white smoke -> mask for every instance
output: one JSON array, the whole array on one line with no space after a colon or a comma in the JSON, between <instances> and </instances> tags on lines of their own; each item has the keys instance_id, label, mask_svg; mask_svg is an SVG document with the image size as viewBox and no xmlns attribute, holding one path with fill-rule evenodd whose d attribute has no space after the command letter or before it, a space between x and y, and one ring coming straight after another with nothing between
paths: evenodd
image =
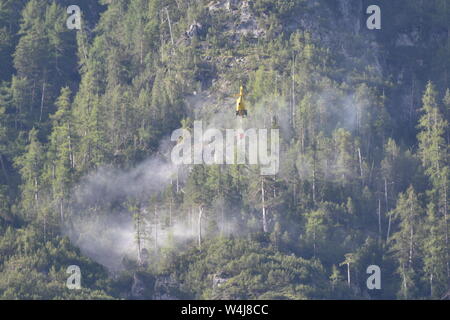
<instances>
[{"instance_id":1,"label":"white smoke","mask_svg":"<svg viewBox=\"0 0 450 320\"><path fill-rule=\"evenodd\" d=\"M81 179L79 184L74 188L70 219L66 231L71 240L81 249L83 253L114 271L124 268L122 262L125 257L136 260L138 252L135 236L136 232L132 215L127 209L127 200L134 199L142 205L141 210L147 211L146 205L152 196L160 193L170 186L179 183L181 192L182 186L190 170L190 166L176 166L170 162L170 153L175 143L165 138L156 154L133 168L125 169L102 167ZM204 130L209 128L224 129L271 128L274 119L281 132L282 140L287 142L293 133L290 106L282 97L273 97L262 102L249 106L250 117L243 120L234 116L234 99L224 103L214 102L211 98L190 97L190 104L195 118L208 118L203 122ZM196 239L198 234L197 225L197 213L194 208L191 212L172 212L173 217L183 217L183 219L172 219L170 228L162 221L149 223L148 228L153 238L145 247L149 249L159 248ZM354 95L346 95L336 89L330 88L314 96L317 100L317 105L327 108L333 119L328 125L331 131L337 127L343 127L353 131L355 124L355 114L357 107ZM223 215L227 217L233 216L219 204L214 204L218 228L223 235L237 234L242 227L236 221L222 217L221 210L225 211ZM296 161L300 174L306 177L311 176L312 167L300 158ZM168 216L168 206L158 209L159 215ZM287 155L287 150L281 150L281 166ZM326 160L332 165L334 159L330 158Z\"/></svg>"}]
</instances>

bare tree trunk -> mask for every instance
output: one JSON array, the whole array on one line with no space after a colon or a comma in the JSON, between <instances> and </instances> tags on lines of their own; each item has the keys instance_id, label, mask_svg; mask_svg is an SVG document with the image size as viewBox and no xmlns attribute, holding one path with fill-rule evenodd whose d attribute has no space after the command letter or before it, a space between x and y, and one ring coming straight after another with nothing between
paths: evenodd
<instances>
[{"instance_id":1,"label":"bare tree trunk","mask_svg":"<svg viewBox=\"0 0 450 320\"><path fill-rule=\"evenodd\" d=\"M39 122L41 122L42 118L44 104L45 96L45 87L46 89L45 82L45 76L44 79L42 91L41 100L40 113Z\"/></svg>"},{"instance_id":2,"label":"bare tree trunk","mask_svg":"<svg viewBox=\"0 0 450 320\"><path fill-rule=\"evenodd\" d=\"M294 55L293 59L292 76L292 126L295 130L296 125L295 112L295 67L296 59Z\"/></svg>"},{"instance_id":3,"label":"bare tree trunk","mask_svg":"<svg viewBox=\"0 0 450 320\"><path fill-rule=\"evenodd\" d=\"M154 209L155 223L155 251L158 250L158 219L157 208L155 205Z\"/></svg>"},{"instance_id":4,"label":"bare tree trunk","mask_svg":"<svg viewBox=\"0 0 450 320\"><path fill-rule=\"evenodd\" d=\"M407 300L408 296L407 284L406 279L405 268L404 264L402 264L402 268L403 282L402 287L403 285L404 294L404 296Z\"/></svg>"},{"instance_id":5,"label":"bare tree trunk","mask_svg":"<svg viewBox=\"0 0 450 320\"><path fill-rule=\"evenodd\" d=\"M172 30L171 22L169 14L167 7L166 6L165 10L168 20L169 28L171 39L172 46L174 45L174 41L173 37Z\"/></svg>"},{"instance_id":6,"label":"bare tree trunk","mask_svg":"<svg viewBox=\"0 0 450 320\"><path fill-rule=\"evenodd\" d=\"M75 168L75 162L73 153L72 142L71 129L70 124L68 124L68 128L69 150L69 157L72 170L73 169Z\"/></svg>"},{"instance_id":7,"label":"bare tree trunk","mask_svg":"<svg viewBox=\"0 0 450 320\"><path fill-rule=\"evenodd\" d=\"M202 222L203 210L203 206L199 206L198 224L198 241L199 249L201 249L202 243Z\"/></svg>"},{"instance_id":8,"label":"bare tree trunk","mask_svg":"<svg viewBox=\"0 0 450 320\"><path fill-rule=\"evenodd\" d=\"M350 267L350 263L347 263L347 270L348 284L349 288L351 285L351 278Z\"/></svg>"},{"instance_id":9,"label":"bare tree trunk","mask_svg":"<svg viewBox=\"0 0 450 320\"><path fill-rule=\"evenodd\" d=\"M262 218L263 228L263 232L268 232L266 216L265 196L265 189L264 182L264 178L262 178L261 183L262 202Z\"/></svg>"},{"instance_id":10,"label":"bare tree trunk","mask_svg":"<svg viewBox=\"0 0 450 320\"><path fill-rule=\"evenodd\" d=\"M381 244L382 233L381 228L381 201L382 200L378 199L378 224L379 240Z\"/></svg>"},{"instance_id":11,"label":"bare tree trunk","mask_svg":"<svg viewBox=\"0 0 450 320\"><path fill-rule=\"evenodd\" d=\"M63 203L63 199L60 199L60 214L61 226L63 226L64 222L64 218Z\"/></svg>"},{"instance_id":12,"label":"bare tree trunk","mask_svg":"<svg viewBox=\"0 0 450 320\"><path fill-rule=\"evenodd\" d=\"M361 148L358 148L359 165L360 167L360 174L362 185L364 185L364 175L363 170L362 163Z\"/></svg>"},{"instance_id":13,"label":"bare tree trunk","mask_svg":"<svg viewBox=\"0 0 450 320\"><path fill-rule=\"evenodd\" d=\"M85 46L84 39L85 38L81 37L81 41L80 41L81 43L83 54L85 60L87 60L87 51ZM83 34L83 27L81 31Z\"/></svg>"},{"instance_id":14,"label":"bare tree trunk","mask_svg":"<svg viewBox=\"0 0 450 320\"><path fill-rule=\"evenodd\" d=\"M389 210L388 205L388 195L387 184L387 180L385 177L384 182L384 188L385 204L386 212L390 211Z\"/></svg>"},{"instance_id":15,"label":"bare tree trunk","mask_svg":"<svg viewBox=\"0 0 450 320\"><path fill-rule=\"evenodd\" d=\"M431 273L430 276L430 297L434 296L433 295L433 273Z\"/></svg>"},{"instance_id":16,"label":"bare tree trunk","mask_svg":"<svg viewBox=\"0 0 450 320\"><path fill-rule=\"evenodd\" d=\"M385 200L386 210L387 214L389 212L388 197L387 183L387 179L384 179L385 185ZM388 223L388 227L387 232L386 242L389 241L390 234L391 222L391 216L389 215Z\"/></svg>"}]
</instances>

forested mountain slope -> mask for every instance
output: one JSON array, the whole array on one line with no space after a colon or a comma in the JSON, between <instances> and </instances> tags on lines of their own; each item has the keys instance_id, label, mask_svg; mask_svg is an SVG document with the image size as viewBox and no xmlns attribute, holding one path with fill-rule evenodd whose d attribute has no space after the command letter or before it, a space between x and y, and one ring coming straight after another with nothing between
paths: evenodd
<instances>
[{"instance_id":1,"label":"forested mountain slope","mask_svg":"<svg viewBox=\"0 0 450 320\"><path fill-rule=\"evenodd\" d=\"M9 299L441 299L449 293L450 275L448 204L449 170L448 154L450 103L450 3L446 0L254 0L250 1L162 0L76 0L82 12L81 30L68 30L66 8L75 1L27 0L0 0L0 298ZM205 128L232 129L240 127L280 130L280 171L274 176L263 176L256 165L173 165L170 153L176 143L170 140L173 131L181 127L193 131L195 120L202 120ZM241 85L245 86L249 118L235 119L235 98ZM382 30L368 30L366 8L375 3L381 8ZM66 286L68 266L79 265L82 276L82 290L69 290ZM369 265L380 266L381 290L368 290L366 283Z\"/></svg>"}]
</instances>

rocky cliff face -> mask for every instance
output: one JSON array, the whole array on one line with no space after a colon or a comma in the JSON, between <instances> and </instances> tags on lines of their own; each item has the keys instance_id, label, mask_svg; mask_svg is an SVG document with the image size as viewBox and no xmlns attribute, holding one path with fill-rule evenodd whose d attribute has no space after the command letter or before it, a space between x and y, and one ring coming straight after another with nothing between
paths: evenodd
<instances>
[{"instance_id":1,"label":"rocky cliff face","mask_svg":"<svg viewBox=\"0 0 450 320\"><path fill-rule=\"evenodd\" d=\"M233 54L210 55L206 53L210 47L209 38L200 36L199 47L203 48L200 57L208 69L212 70L202 82L202 89L186 99L187 103L196 114L213 114L218 112L222 109L224 104L231 105L235 102L230 96L235 79L254 71L265 63L266 56L258 56L256 61L252 51L239 51L238 49L243 38L247 41L262 42L281 37L289 38L290 34L297 32L309 34L316 46L330 51L342 70L348 70L348 74L343 73L344 78L351 77L350 73L357 69L366 71L370 77L380 77L383 72L383 60L381 56L375 33L370 31L365 28L366 15L362 0L353 1L349 0L339 0L331 4L326 1L316 0L306 1L304 7L274 23L273 12L258 11L253 1L216 0L207 4L206 9L212 21L221 21L221 35ZM207 34L209 26L206 21L193 21L185 33L184 39L189 42L195 36ZM200 106L209 105L206 109Z\"/></svg>"},{"instance_id":2,"label":"rocky cliff face","mask_svg":"<svg viewBox=\"0 0 450 320\"><path fill-rule=\"evenodd\" d=\"M237 41L241 35L246 36L251 36L257 38L263 37L266 31L258 26L258 22L254 13L251 9L248 1L220 0L222 1L213 1L208 6L209 13L212 15L218 15L223 14L223 10L235 17L234 21L230 21L227 25L224 31L228 36L233 36Z\"/></svg>"},{"instance_id":3,"label":"rocky cliff face","mask_svg":"<svg viewBox=\"0 0 450 320\"><path fill-rule=\"evenodd\" d=\"M363 7L363 1L340 0L333 6L328 6L325 1L314 0L306 2L305 8L294 15L280 21L281 25L269 32L275 32L276 36L287 35L299 31L309 33L318 46L327 48L333 52L335 56L342 56L350 64L354 64L356 60L361 64L372 64L376 66L377 72L381 74L381 63L379 59L379 47L376 41L376 34L365 29L365 20L367 16ZM230 43L237 47L242 36L258 39L265 39L269 31L268 27L273 28L269 17L263 13L258 15L253 8L250 1L238 1L223 0L219 1L212 1L208 6L209 14L214 15L229 14L230 18L223 31ZM231 59L218 61L218 68L223 65L231 69L236 65L244 69L246 56Z\"/></svg>"}]
</instances>

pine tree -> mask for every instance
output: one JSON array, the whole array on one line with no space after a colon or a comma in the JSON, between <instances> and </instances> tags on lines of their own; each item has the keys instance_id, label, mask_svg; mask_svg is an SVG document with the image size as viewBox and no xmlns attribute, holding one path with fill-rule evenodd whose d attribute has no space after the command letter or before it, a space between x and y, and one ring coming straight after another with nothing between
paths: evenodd
<instances>
[{"instance_id":1,"label":"pine tree","mask_svg":"<svg viewBox=\"0 0 450 320\"><path fill-rule=\"evenodd\" d=\"M447 269L446 250L445 227L437 213L434 203L429 203L427 211L427 220L425 226L426 236L424 240L424 273L425 271L424 281L429 284L429 296L433 299L440 299L447 291Z\"/></svg>"},{"instance_id":2,"label":"pine tree","mask_svg":"<svg viewBox=\"0 0 450 320\"><path fill-rule=\"evenodd\" d=\"M447 89L443 101L443 109L442 113L447 123L450 122L450 89ZM447 125L446 134L446 142L448 146L450 143L450 126Z\"/></svg>"},{"instance_id":3,"label":"pine tree","mask_svg":"<svg viewBox=\"0 0 450 320\"><path fill-rule=\"evenodd\" d=\"M438 229L444 232L445 240L446 269L447 279L450 280L449 244L448 201L449 175L448 150L448 146L445 139L445 135L448 128L448 122L445 121L440 111L437 99L437 93L433 84L429 81L423 99L423 105L422 110L423 114L419 121L419 129L421 129L418 135L419 145L419 153L425 172L428 176L431 182L433 187L429 192L431 199L435 205L438 212L438 217L441 217L440 222L443 227Z\"/></svg>"},{"instance_id":4,"label":"pine tree","mask_svg":"<svg viewBox=\"0 0 450 320\"><path fill-rule=\"evenodd\" d=\"M69 199L70 189L70 185L72 181L72 173L74 168L73 151L73 147L74 141L72 133L73 129L70 97L71 93L70 89L66 87L61 90L61 94L55 104L57 107L57 112L49 118L53 121L52 132L50 137L47 163L51 163L48 169L48 175L49 181L52 186L52 192L55 203L55 208L60 214L60 222L64 224L64 209Z\"/></svg>"},{"instance_id":5,"label":"pine tree","mask_svg":"<svg viewBox=\"0 0 450 320\"><path fill-rule=\"evenodd\" d=\"M2 67L0 71L0 81L9 81L13 72L13 62L12 55L17 42L16 34L19 28L20 18L20 14L27 0L17 0L13 1L7 0L0 0L0 61L2 61Z\"/></svg>"},{"instance_id":6,"label":"pine tree","mask_svg":"<svg viewBox=\"0 0 450 320\"><path fill-rule=\"evenodd\" d=\"M40 204L40 195L42 188L40 179L42 173L44 157L43 152L43 147L39 141L37 136L39 132L33 128L29 134L29 142L24 155L17 158L15 163L18 168L21 175L22 181L21 189L22 199L21 203L23 208L25 217L32 218L37 215Z\"/></svg>"},{"instance_id":7,"label":"pine tree","mask_svg":"<svg viewBox=\"0 0 450 320\"><path fill-rule=\"evenodd\" d=\"M381 163L381 172L383 180L383 190L384 198L385 212L389 212L392 205L391 201L397 193L398 186L399 164L400 151L394 139L389 138L384 148L385 152L385 156ZM389 240L391 233L392 220L392 216L389 216L386 237L386 241L390 241Z\"/></svg>"},{"instance_id":8,"label":"pine tree","mask_svg":"<svg viewBox=\"0 0 450 320\"><path fill-rule=\"evenodd\" d=\"M103 164L110 153L110 146L106 141L104 126L104 114L101 108L99 95L94 92L92 87L95 83L94 76L89 72L83 79L77 95L74 100L73 109L74 133L79 139L74 151L74 166L78 172L86 172Z\"/></svg>"},{"instance_id":9,"label":"pine tree","mask_svg":"<svg viewBox=\"0 0 450 320\"><path fill-rule=\"evenodd\" d=\"M74 76L74 68L76 59L75 38L65 26L65 12L55 1L51 4L43 3L36 0L30 0L22 11L22 21L19 32L21 36L14 53L14 66L17 71L17 78L27 80L27 92L31 96L30 109L22 110L32 122L45 123L48 115L53 111L53 102L59 93L59 88L65 83L71 83Z\"/></svg>"},{"instance_id":10,"label":"pine tree","mask_svg":"<svg viewBox=\"0 0 450 320\"><path fill-rule=\"evenodd\" d=\"M414 298L418 292L419 278L421 263L421 249L424 234L423 225L423 209L420 204L418 197L411 185L406 193L400 194L396 207L391 213L396 222L398 220L399 229L392 237L393 242L392 249L398 264L398 272L401 278L401 288L399 292L400 297L406 299Z\"/></svg>"},{"instance_id":11,"label":"pine tree","mask_svg":"<svg viewBox=\"0 0 450 320\"><path fill-rule=\"evenodd\" d=\"M195 211L198 212L197 217L196 224L198 243L199 248L201 248L203 239L203 226L204 210L211 205L212 195L207 187L204 182L208 179L208 171L205 165L198 165L193 168L189 177L186 183L185 194L186 203Z\"/></svg>"},{"instance_id":12,"label":"pine tree","mask_svg":"<svg viewBox=\"0 0 450 320\"><path fill-rule=\"evenodd\" d=\"M134 198L130 198L127 202L127 206L128 212L132 215L133 223L134 221L135 240L137 251L137 259L140 265L144 262L142 259L142 252L145 247L146 241L148 237L147 230L147 222L145 218L143 210L139 206L138 200Z\"/></svg>"}]
</instances>

